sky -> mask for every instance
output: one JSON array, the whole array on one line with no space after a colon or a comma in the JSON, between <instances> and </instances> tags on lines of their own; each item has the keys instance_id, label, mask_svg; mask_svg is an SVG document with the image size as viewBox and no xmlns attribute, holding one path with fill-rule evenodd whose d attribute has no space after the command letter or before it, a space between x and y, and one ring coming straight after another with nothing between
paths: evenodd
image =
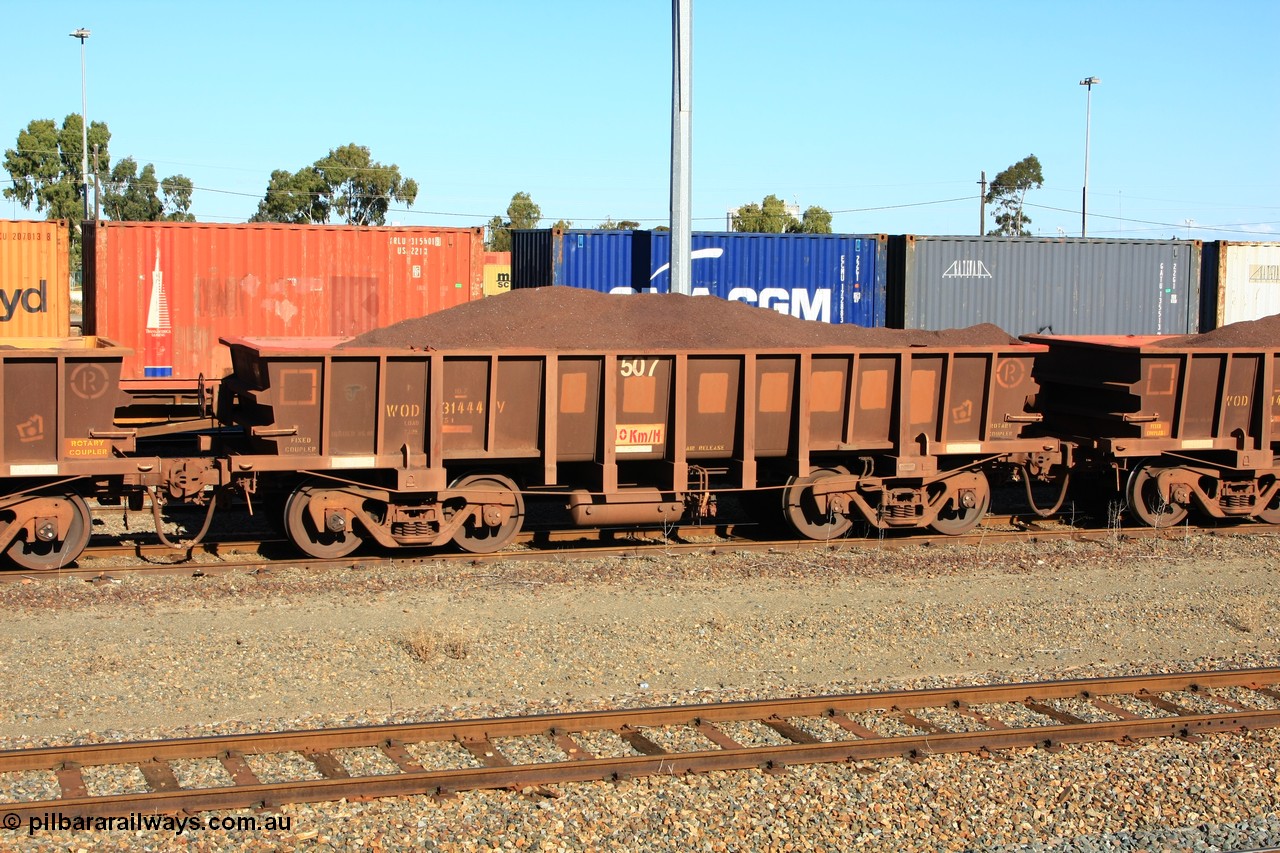
<instances>
[{"instance_id":1,"label":"sky","mask_svg":"<svg viewBox=\"0 0 1280 853\"><path fill-rule=\"evenodd\" d=\"M1231 0L1211 6L1182 1L967 2L863 0L692 0L692 213L694 230L724 230L728 209L774 194L804 209L815 204L833 213L833 231L854 234L978 234L980 183L1033 153L1043 166L1044 185L1026 195L1032 234L1079 236L1088 129L1088 237L1280 241L1280 66L1274 52L1280 1ZM110 126L112 158L155 164L157 176L185 175L195 186L191 211L200 222L243 222L253 215L275 169L296 171L353 142L421 187L413 206L393 204L387 225L476 227L505 212L514 192L527 192L541 208L544 228L561 219L589 229L610 218L665 226L670 212L672 6L670 0L570 0L458 2L223 0L217 3L0 0L5 37L5 82L0 87L0 149L9 149L33 119L62 119L81 110L81 44L67 34L82 26L92 31L84 46L87 116ZM0 218L44 218L0 198Z\"/></svg>"}]
</instances>

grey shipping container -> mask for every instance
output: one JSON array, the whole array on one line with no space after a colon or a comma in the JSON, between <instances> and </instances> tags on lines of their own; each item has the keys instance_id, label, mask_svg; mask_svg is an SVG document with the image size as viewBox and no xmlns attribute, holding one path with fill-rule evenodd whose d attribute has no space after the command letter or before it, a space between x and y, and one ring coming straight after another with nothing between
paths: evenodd
<instances>
[{"instance_id":1,"label":"grey shipping container","mask_svg":"<svg viewBox=\"0 0 1280 853\"><path fill-rule=\"evenodd\" d=\"M1280 313L1280 242L1250 242L1214 241L1205 243L1201 287L1201 328L1205 331L1236 322L1253 320Z\"/></svg>"},{"instance_id":2,"label":"grey shipping container","mask_svg":"<svg viewBox=\"0 0 1280 853\"><path fill-rule=\"evenodd\" d=\"M1202 244L1198 241L1172 241L1071 238L1058 239L904 235L889 238L888 325L914 329L945 329L990 322L1015 335L1038 333L1075 335L1160 334L1191 334L1199 331Z\"/></svg>"}]
</instances>

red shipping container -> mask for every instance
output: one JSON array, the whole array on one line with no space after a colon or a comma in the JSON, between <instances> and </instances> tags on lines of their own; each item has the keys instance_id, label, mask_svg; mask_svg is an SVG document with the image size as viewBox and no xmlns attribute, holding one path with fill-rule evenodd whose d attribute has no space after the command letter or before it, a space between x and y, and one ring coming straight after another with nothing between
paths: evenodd
<instances>
[{"instance_id":1,"label":"red shipping container","mask_svg":"<svg viewBox=\"0 0 1280 853\"><path fill-rule=\"evenodd\" d=\"M484 237L482 228L376 227L150 222L99 222L86 225L84 280L85 333L106 337L136 352L123 363L122 380L220 378L230 372L230 353L217 342L221 336L351 336L483 297Z\"/></svg>"}]
</instances>

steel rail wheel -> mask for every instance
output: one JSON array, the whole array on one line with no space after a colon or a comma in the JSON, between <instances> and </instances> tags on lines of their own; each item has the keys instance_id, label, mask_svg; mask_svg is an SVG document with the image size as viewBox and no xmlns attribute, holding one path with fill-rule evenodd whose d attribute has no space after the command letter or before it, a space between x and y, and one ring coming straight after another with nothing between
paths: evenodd
<instances>
[{"instance_id":1,"label":"steel rail wheel","mask_svg":"<svg viewBox=\"0 0 1280 853\"><path fill-rule=\"evenodd\" d=\"M1261 522L1271 524L1280 524L1280 488L1273 495L1269 504L1264 508L1256 513L1255 517Z\"/></svg>"},{"instance_id":2,"label":"steel rail wheel","mask_svg":"<svg viewBox=\"0 0 1280 853\"><path fill-rule=\"evenodd\" d=\"M853 519L845 514L821 510L812 491L813 485L825 478L850 473L842 467L815 469L809 477L793 477L789 479L786 487L782 492L782 506L784 517L794 530L804 537L815 540L826 540L842 537L853 527Z\"/></svg>"},{"instance_id":3,"label":"steel rail wheel","mask_svg":"<svg viewBox=\"0 0 1280 853\"><path fill-rule=\"evenodd\" d=\"M90 512L86 502L80 495L73 492L45 498L59 504L68 503L72 511L72 516L65 536L58 540L46 541L38 538L34 540L18 539L12 542L5 553L20 568L34 571L45 571L65 567L79 557L89 541L92 524Z\"/></svg>"},{"instance_id":4,"label":"steel rail wheel","mask_svg":"<svg viewBox=\"0 0 1280 853\"><path fill-rule=\"evenodd\" d=\"M1186 506L1169 502L1159 489L1158 478L1165 468L1155 466L1151 462L1144 460L1131 473L1127 482L1125 494L1129 509L1137 519L1148 526L1155 528L1174 526L1185 520L1189 512Z\"/></svg>"},{"instance_id":5,"label":"steel rail wheel","mask_svg":"<svg viewBox=\"0 0 1280 853\"><path fill-rule=\"evenodd\" d=\"M972 494L973 506L964 505L966 502L953 497L947 499L947 505L943 507L929 527L936 532L945 535L961 535L976 527L989 509L992 496L990 485L985 473L978 471L960 477L965 483L959 488Z\"/></svg>"},{"instance_id":6,"label":"steel rail wheel","mask_svg":"<svg viewBox=\"0 0 1280 853\"><path fill-rule=\"evenodd\" d=\"M352 529L333 531L317 525L310 511L311 502L322 497L325 489L304 484L294 491L287 500L284 513L284 521L287 534L297 547L309 556L321 559L336 559L349 555L362 544L363 538Z\"/></svg>"},{"instance_id":7,"label":"steel rail wheel","mask_svg":"<svg viewBox=\"0 0 1280 853\"><path fill-rule=\"evenodd\" d=\"M494 474L476 474L462 477L451 486L451 490L471 492L475 497L468 497L465 506L456 509L461 511L472 505L480 505L479 517L469 518L454 535L454 541L463 550L470 553L490 553L500 550L513 540L522 527L525 510L524 500L515 483L503 476Z\"/></svg>"}]
</instances>

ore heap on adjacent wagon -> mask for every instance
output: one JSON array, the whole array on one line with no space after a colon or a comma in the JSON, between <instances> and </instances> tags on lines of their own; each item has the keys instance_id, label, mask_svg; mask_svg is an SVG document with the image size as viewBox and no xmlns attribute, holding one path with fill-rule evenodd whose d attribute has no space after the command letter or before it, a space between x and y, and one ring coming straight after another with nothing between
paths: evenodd
<instances>
[{"instance_id":1,"label":"ore heap on adjacent wagon","mask_svg":"<svg viewBox=\"0 0 1280 853\"><path fill-rule=\"evenodd\" d=\"M823 346L902 347L939 346L1004 346L1020 342L992 323L941 331L918 331L863 327L807 321L742 303L713 297L647 293L615 295L563 286L516 290L374 330L346 342L343 347L396 347L437 350L523 348L565 350L619 350L634 349L727 350Z\"/></svg>"}]
</instances>

